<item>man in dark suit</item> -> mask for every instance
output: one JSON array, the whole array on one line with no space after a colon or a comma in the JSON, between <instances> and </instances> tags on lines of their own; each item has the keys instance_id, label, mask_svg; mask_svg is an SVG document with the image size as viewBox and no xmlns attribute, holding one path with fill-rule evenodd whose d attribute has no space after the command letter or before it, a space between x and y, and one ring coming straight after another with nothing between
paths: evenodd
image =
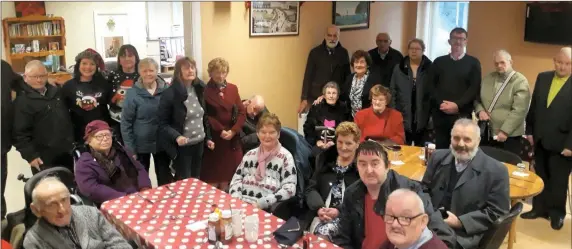
<instances>
[{"instance_id":1,"label":"man in dark suit","mask_svg":"<svg viewBox=\"0 0 572 249\"><path fill-rule=\"evenodd\" d=\"M509 211L510 200L509 193L509 177L507 167L498 161L488 156L479 150L480 136L479 127L470 119L460 119L455 122L451 134L451 142L450 149L436 150L429 159L428 164L422 183L428 190L434 207L446 211L445 222L456 231L457 248L470 249L477 248L484 234L499 217L506 215Z\"/></svg>"},{"instance_id":2,"label":"man in dark suit","mask_svg":"<svg viewBox=\"0 0 572 249\"><path fill-rule=\"evenodd\" d=\"M259 119L264 113L269 112L265 105L264 98L259 95L253 95L250 99L242 100L244 107L246 110L246 120L240 133L240 136L243 147L243 152L245 153L253 149L258 147L260 143L256 131L256 127Z\"/></svg>"},{"instance_id":3,"label":"man in dark suit","mask_svg":"<svg viewBox=\"0 0 572 249\"><path fill-rule=\"evenodd\" d=\"M372 67L372 71L379 73L381 80L382 85L388 88L390 87L390 82L392 74L394 67L400 63L403 58L402 53L395 49L391 47L392 41L388 33L379 33L376 37L376 47L368 51L373 63Z\"/></svg>"},{"instance_id":4,"label":"man in dark suit","mask_svg":"<svg viewBox=\"0 0 572 249\"><path fill-rule=\"evenodd\" d=\"M555 70L541 73L537 77L528 115L526 119L526 131L529 141L535 146L535 170L544 182L544 189L540 194L533 198L533 207L531 211L521 215L523 219L550 218L552 228L558 230L562 228L566 211L566 192L568 188L568 181L572 168L572 111L572 100L571 53L572 48L568 47L561 49L554 59Z\"/></svg>"}]
</instances>

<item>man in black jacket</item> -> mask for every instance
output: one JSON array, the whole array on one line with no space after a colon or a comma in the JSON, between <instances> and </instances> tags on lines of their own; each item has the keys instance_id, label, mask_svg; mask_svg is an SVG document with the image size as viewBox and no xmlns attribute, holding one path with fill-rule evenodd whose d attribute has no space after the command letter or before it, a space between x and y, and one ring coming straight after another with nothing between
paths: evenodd
<instances>
[{"instance_id":1,"label":"man in black jacket","mask_svg":"<svg viewBox=\"0 0 572 249\"><path fill-rule=\"evenodd\" d=\"M247 113L246 120L240 135L244 153L258 147L260 143L257 136L256 129L257 124L259 119L264 113L269 112L265 105L264 98L259 95L255 95L250 98L242 101Z\"/></svg>"},{"instance_id":2,"label":"man in black jacket","mask_svg":"<svg viewBox=\"0 0 572 249\"><path fill-rule=\"evenodd\" d=\"M13 133L14 145L24 159L29 162L34 174L43 169L56 166L65 166L73 172L73 159L71 155L74 139L71 119L68 110L61 97L61 93L60 88L47 84L48 73L43 63L37 60L33 60L26 64L24 78L26 82L23 86L22 94L18 96L14 104L15 111L14 116Z\"/></svg>"},{"instance_id":3,"label":"man in black jacket","mask_svg":"<svg viewBox=\"0 0 572 249\"><path fill-rule=\"evenodd\" d=\"M319 45L313 48L309 54L305 71L301 96L301 102L298 110L298 114L306 112L310 107L307 103L313 103L315 99L322 95L322 88L327 82L332 81L341 84L345 81L346 77L351 74L349 56L348 52L339 42L340 29L336 26L332 25L327 28L324 41Z\"/></svg>"},{"instance_id":4,"label":"man in black jacket","mask_svg":"<svg viewBox=\"0 0 572 249\"><path fill-rule=\"evenodd\" d=\"M356 152L357 158L357 167L360 179L348 187L345 192L341 208L339 212L339 233L333 236L333 242L344 249L355 248L386 248L390 243L384 233L386 225L382 217L385 212L386 201L390 193L397 189L406 188L416 192L422 198L426 213L430 218L428 226L450 249L455 247L455 236L451 228L445 224L440 213L435 211L428 196L424 192L420 184L397 173L389 168L389 162L387 154L379 143L372 141L364 141L358 148Z\"/></svg>"},{"instance_id":5,"label":"man in black jacket","mask_svg":"<svg viewBox=\"0 0 572 249\"><path fill-rule=\"evenodd\" d=\"M22 77L14 72L11 66L6 61L2 60L1 63L1 86L2 84L1 93L1 116L2 114L1 123L1 170L1 218L4 219L6 212L6 205L4 195L7 177L7 153L11 150L12 144L12 126L14 111L13 113L12 95L12 91L18 91L22 84L24 84Z\"/></svg>"},{"instance_id":6,"label":"man in black jacket","mask_svg":"<svg viewBox=\"0 0 572 249\"><path fill-rule=\"evenodd\" d=\"M376 47L368 51L373 63L372 67L372 71L379 73L382 85L388 88L390 87L390 82L394 67L402 61L403 57L402 53L395 49L391 47L392 41L388 33L379 33L376 37Z\"/></svg>"}]
</instances>

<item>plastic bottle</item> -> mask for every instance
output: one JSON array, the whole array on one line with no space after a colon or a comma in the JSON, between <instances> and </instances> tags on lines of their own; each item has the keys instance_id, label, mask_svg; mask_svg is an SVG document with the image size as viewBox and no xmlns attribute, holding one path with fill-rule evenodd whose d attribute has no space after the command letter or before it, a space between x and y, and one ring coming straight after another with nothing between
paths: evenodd
<instances>
[{"instance_id":1,"label":"plastic bottle","mask_svg":"<svg viewBox=\"0 0 572 249\"><path fill-rule=\"evenodd\" d=\"M217 214L213 212L209 215L208 219L207 232L208 240L210 244L214 245L219 241L220 235L220 225L219 218L218 214Z\"/></svg>"},{"instance_id":2,"label":"plastic bottle","mask_svg":"<svg viewBox=\"0 0 572 249\"><path fill-rule=\"evenodd\" d=\"M230 210L223 210L222 213L222 218L220 223L221 231L221 240L224 245L226 245L230 243L233 237L232 216L232 214Z\"/></svg>"},{"instance_id":3,"label":"plastic bottle","mask_svg":"<svg viewBox=\"0 0 572 249\"><path fill-rule=\"evenodd\" d=\"M429 160L432 154L436 149L436 145L432 143L430 143L427 146L426 150L425 148L425 165L427 165L427 163Z\"/></svg>"}]
</instances>

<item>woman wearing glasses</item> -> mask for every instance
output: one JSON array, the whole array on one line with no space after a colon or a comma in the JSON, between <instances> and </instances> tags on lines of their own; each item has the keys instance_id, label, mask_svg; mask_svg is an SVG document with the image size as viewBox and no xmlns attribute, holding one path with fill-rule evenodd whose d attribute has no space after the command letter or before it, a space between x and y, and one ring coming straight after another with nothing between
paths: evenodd
<instances>
[{"instance_id":1,"label":"woman wearing glasses","mask_svg":"<svg viewBox=\"0 0 572 249\"><path fill-rule=\"evenodd\" d=\"M75 178L81 194L97 204L100 204L106 201L151 188L151 182L147 172L141 163L134 159L133 154L126 150L119 144L113 142L112 134L110 126L105 122L100 120L96 120L91 122L86 126L84 138L87 145L86 151L82 153L77 161L75 168Z\"/></svg>"},{"instance_id":2,"label":"woman wearing glasses","mask_svg":"<svg viewBox=\"0 0 572 249\"><path fill-rule=\"evenodd\" d=\"M336 146L328 149L319 155L315 168L316 170L311 179L305 193L306 202L310 210L306 217L306 222L312 222L309 231L328 239L338 231L338 210L341 206L345 188L360 179L355 164L355 154L358 146L361 133L356 124L352 122L342 122L337 127L335 133Z\"/></svg>"}]
</instances>

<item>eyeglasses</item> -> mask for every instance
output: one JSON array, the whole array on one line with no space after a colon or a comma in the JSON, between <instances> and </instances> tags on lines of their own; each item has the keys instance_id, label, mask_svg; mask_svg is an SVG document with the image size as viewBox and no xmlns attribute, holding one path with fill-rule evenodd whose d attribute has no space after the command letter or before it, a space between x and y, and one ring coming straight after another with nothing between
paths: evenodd
<instances>
[{"instance_id":1,"label":"eyeglasses","mask_svg":"<svg viewBox=\"0 0 572 249\"><path fill-rule=\"evenodd\" d=\"M397 220L399 225L404 226L409 226L414 219L423 215L425 213L421 213L412 217L399 217L387 214L383 215L384 222L387 224L393 224L394 221Z\"/></svg>"},{"instance_id":2,"label":"eyeglasses","mask_svg":"<svg viewBox=\"0 0 572 249\"><path fill-rule=\"evenodd\" d=\"M44 204L46 205L42 208L49 212L55 212L59 210L60 206L63 206L70 205L70 197L68 194L60 199L46 204Z\"/></svg>"},{"instance_id":3,"label":"eyeglasses","mask_svg":"<svg viewBox=\"0 0 572 249\"><path fill-rule=\"evenodd\" d=\"M112 135L110 134L99 134L101 135L96 135L94 136L96 140L101 141L103 141L105 138L110 139L112 138Z\"/></svg>"},{"instance_id":4,"label":"eyeglasses","mask_svg":"<svg viewBox=\"0 0 572 249\"><path fill-rule=\"evenodd\" d=\"M36 80L42 80L47 78L49 76L46 74L42 75L40 75L34 76L26 75L28 78Z\"/></svg>"}]
</instances>

